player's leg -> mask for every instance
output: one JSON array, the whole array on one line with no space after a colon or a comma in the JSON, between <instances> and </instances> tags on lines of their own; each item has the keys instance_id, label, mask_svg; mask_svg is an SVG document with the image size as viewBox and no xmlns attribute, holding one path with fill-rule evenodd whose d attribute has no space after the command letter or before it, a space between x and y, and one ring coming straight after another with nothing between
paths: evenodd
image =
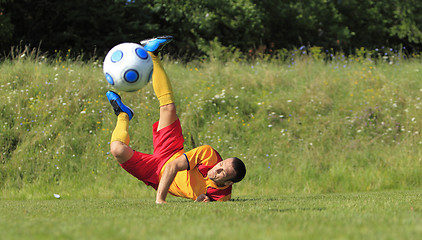
<instances>
[{"instance_id":1,"label":"player's leg","mask_svg":"<svg viewBox=\"0 0 422 240\"><path fill-rule=\"evenodd\" d=\"M130 141L128 132L129 122L133 116L133 111L128 107L123 104L119 95L112 91L107 91L106 95L109 101L112 106L115 113L118 117L116 126L112 134L110 145L110 151L117 161L122 164L128 160L132 157L134 151L128 146Z\"/></svg>"},{"instance_id":2,"label":"player's leg","mask_svg":"<svg viewBox=\"0 0 422 240\"><path fill-rule=\"evenodd\" d=\"M151 57L153 62L153 73L152 77L153 83L153 88L156 95L160 103L160 117L158 125L157 131L170 125L178 119L176 112L176 108L173 99L173 92L171 84L167 75L157 55L164 45L173 40L173 36L163 36L159 37L141 41L141 45L147 50Z\"/></svg>"},{"instance_id":3,"label":"player's leg","mask_svg":"<svg viewBox=\"0 0 422 240\"><path fill-rule=\"evenodd\" d=\"M157 56L154 56L153 59L154 68L153 75L153 87L158 99L160 103L160 115L158 127L157 126L157 131L170 125L178 119L176 111L176 107L173 100L173 96L171 84L165 71L161 64L161 63Z\"/></svg>"}]
</instances>

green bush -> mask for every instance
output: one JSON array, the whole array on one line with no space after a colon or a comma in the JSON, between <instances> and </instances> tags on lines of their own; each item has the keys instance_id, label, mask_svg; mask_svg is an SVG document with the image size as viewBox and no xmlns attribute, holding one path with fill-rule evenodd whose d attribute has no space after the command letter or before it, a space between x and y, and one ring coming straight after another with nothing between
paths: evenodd
<instances>
[{"instance_id":1,"label":"green bush","mask_svg":"<svg viewBox=\"0 0 422 240\"><path fill-rule=\"evenodd\" d=\"M421 29L422 19L418 13L422 11L422 2L393 0L379 1L337 1L315 0L292 1L282 0L218 0L210 1L190 0L172 1L166 0L148 1L144 0L130 1L123 0L89 1L77 0L71 1L39 1L31 0L19 1L1 0L0 5L0 37L0 54L6 57L13 46L35 46L53 55L57 51L67 54L68 49L72 49L72 57L79 56L82 52L87 59L93 56L102 56L115 45L122 42L135 42L158 35L171 34L178 40L166 49L175 58L191 61L207 55L207 50L216 40L224 47L249 54L254 57L263 53L275 54L281 49L292 49L302 47L321 47L328 50L340 51L346 54L354 54L354 50L364 47L370 49L385 47L405 47L407 51L416 52L420 50L422 35Z\"/></svg>"}]
</instances>

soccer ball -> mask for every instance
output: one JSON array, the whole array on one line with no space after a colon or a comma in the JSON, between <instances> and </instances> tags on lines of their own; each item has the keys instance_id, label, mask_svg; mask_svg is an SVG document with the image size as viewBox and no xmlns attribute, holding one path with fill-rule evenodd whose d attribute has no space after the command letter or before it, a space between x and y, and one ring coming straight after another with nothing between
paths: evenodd
<instances>
[{"instance_id":1,"label":"soccer ball","mask_svg":"<svg viewBox=\"0 0 422 240\"><path fill-rule=\"evenodd\" d=\"M153 69L152 59L147 52L141 45L134 43L122 43L117 45L110 50L106 56L103 65L103 72L108 83L118 90L130 92L139 90L145 86L151 80Z\"/></svg>"}]
</instances>

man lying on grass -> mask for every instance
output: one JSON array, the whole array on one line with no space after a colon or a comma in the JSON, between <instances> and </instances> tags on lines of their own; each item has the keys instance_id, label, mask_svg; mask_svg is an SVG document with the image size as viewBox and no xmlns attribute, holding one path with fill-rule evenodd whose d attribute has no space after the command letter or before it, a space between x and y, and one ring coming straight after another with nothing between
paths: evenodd
<instances>
[{"instance_id":1,"label":"man lying on grass","mask_svg":"<svg viewBox=\"0 0 422 240\"><path fill-rule=\"evenodd\" d=\"M135 151L129 147L128 125L134 114L131 109L123 104L120 97L117 93L110 91L106 94L118 118L116 126L112 134L110 147L112 154L125 170L146 184L157 190L156 203L165 203L166 197L169 191L173 195L191 199L199 202L220 201L230 200L231 196L232 184L241 181L247 172L244 164L239 158L230 158L222 160L218 152L210 146L205 145L186 152L183 145L184 141L180 122L176 113L171 84L157 56L162 47L173 39L170 35L141 41L141 45L147 50L153 61L153 88L160 104L160 114L159 121L153 124L153 141L154 151L152 155Z\"/></svg>"}]
</instances>

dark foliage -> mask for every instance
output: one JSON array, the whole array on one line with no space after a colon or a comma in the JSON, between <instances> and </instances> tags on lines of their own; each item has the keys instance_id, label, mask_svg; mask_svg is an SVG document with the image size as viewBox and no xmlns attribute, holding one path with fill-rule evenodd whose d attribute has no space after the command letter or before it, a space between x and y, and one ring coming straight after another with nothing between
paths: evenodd
<instances>
[{"instance_id":1,"label":"dark foliage","mask_svg":"<svg viewBox=\"0 0 422 240\"><path fill-rule=\"evenodd\" d=\"M386 0L382 1L336 0L218 0L211 1L193 0L172 1L168 0L73 0L69 1L51 0L0 0L0 54L7 55L13 46L30 46L51 53L71 49L74 54L84 53L87 57L94 56L104 56L108 49L121 42L137 42L142 39L163 34L170 34L175 36L177 40L168 50L176 57L192 57L201 55L211 41L219 41L223 46L234 47L244 52L251 51L258 51L270 53L278 49L304 46L320 46L327 49L341 50L347 52L360 47L373 48L383 46L406 46L408 50L419 50L422 42L422 2L414 0Z\"/></svg>"}]
</instances>

